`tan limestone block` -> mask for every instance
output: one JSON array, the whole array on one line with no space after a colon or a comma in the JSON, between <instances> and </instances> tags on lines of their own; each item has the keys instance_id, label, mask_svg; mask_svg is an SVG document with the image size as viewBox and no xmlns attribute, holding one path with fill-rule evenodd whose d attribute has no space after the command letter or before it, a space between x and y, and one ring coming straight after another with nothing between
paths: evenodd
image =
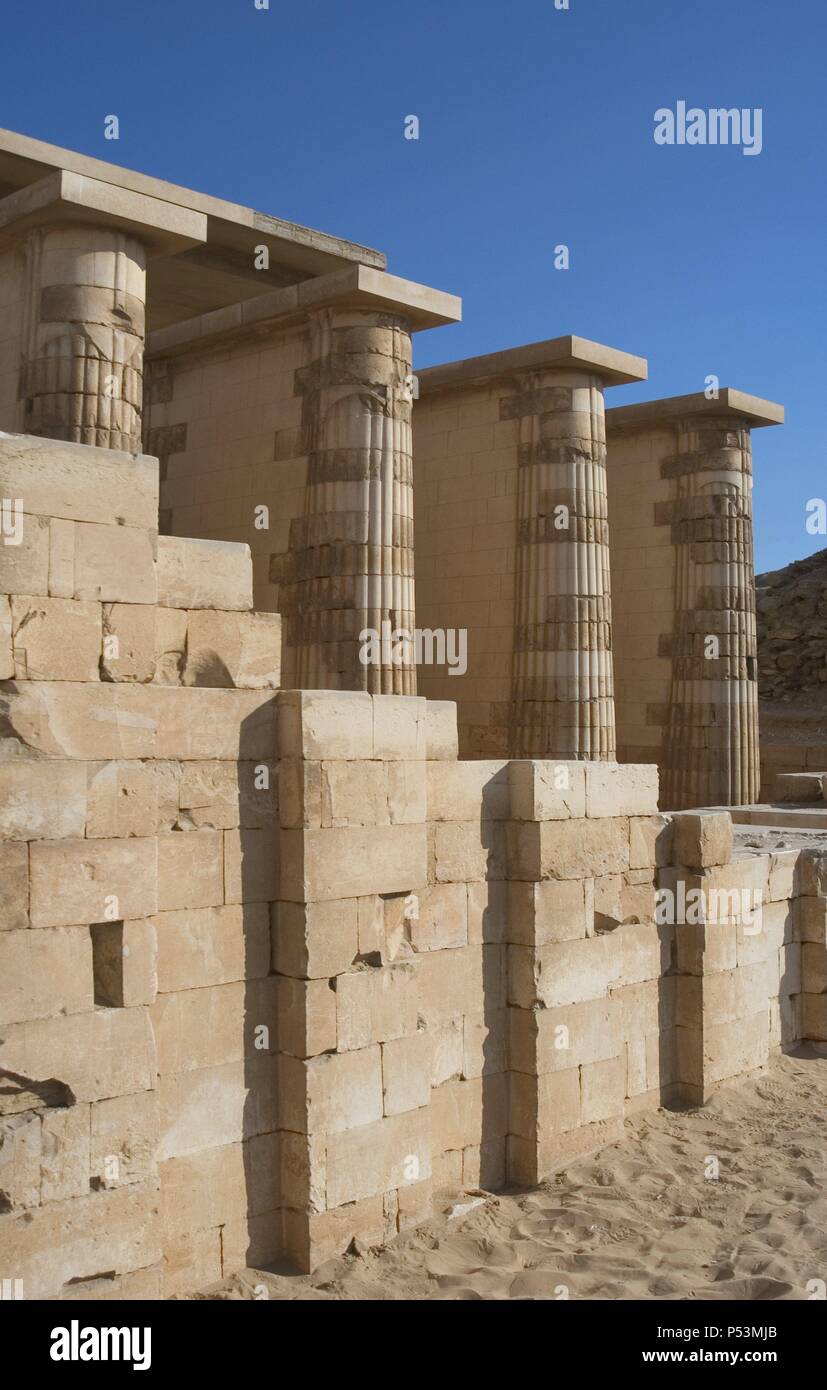
<instances>
[{"instance_id":1,"label":"tan limestone block","mask_svg":"<svg viewBox=\"0 0 827 1390\"><path fill-rule=\"evenodd\" d=\"M189 611L188 618L186 660L182 677L182 684L213 687L228 686L247 689L278 688L280 681L281 657L281 616L276 613L217 612L211 609Z\"/></svg>"},{"instance_id":2,"label":"tan limestone block","mask_svg":"<svg viewBox=\"0 0 827 1390\"><path fill-rule=\"evenodd\" d=\"M505 1072L508 1066L507 1055L509 1026L508 1009L502 1007L487 1009L484 1016L466 1015L463 1022L463 1076L469 1078Z\"/></svg>"},{"instance_id":3,"label":"tan limestone block","mask_svg":"<svg viewBox=\"0 0 827 1390\"><path fill-rule=\"evenodd\" d=\"M426 880L426 838L424 825L398 825L372 828L347 827L304 831L281 830L281 892L289 898L300 901L324 901L336 898L364 896L374 892L389 893L415 891Z\"/></svg>"},{"instance_id":4,"label":"tan limestone block","mask_svg":"<svg viewBox=\"0 0 827 1390\"><path fill-rule=\"evenodd\" d=\"M624 984L634 984L657 979L667 974L670 968L676 929L675 925L656 925L650 921L638 922L626 922L617 930L622 953L622 980Z\"/></svg>"},{"instance_id":5,"label":"tan limestone block","mask_svg":"<svg viewBox=\"0 0 827 1390\"><path fill-rule=\"evenodd\" d=\"M33 842L30 848L31 895L31 923L33 927L67 926L125 919L140 919L154 914L158 909L158 859L155 838L134 838L127 840L70 840Z\"/></svg>"},{"instance_id":6,"label":"tan limestone block","mask_svg":"<svg viewBox=\"0 0 827 1390\"><path fill-rule=\"evenodd\" d=\"M518 879L578 879L624 873L629 867L629 842L628 821L622 818L603 820L599 826L595 820L581 819L545 821L539 824L509 825L509 863L511 877Z\"/></svg>"},{"instance_id":7,"label":"tan limestone block","mask_svg":"<svg viewBox=\"0 0 827 1390\"><path fill-rule=\"evenodd\" d=\"M187 908L193 909L220 905L224 899L223 833L219 831L200 830L191 832L176 832L158 835L158 910L163 912Z\"/></svg>"},{"instance_id":8,"label":"tan limestone block","mask_svg":"<svg viewBox=\"0 0 827 1390\"><path fill-rule=\"evenodd\" d=\"M98 603L58 598L34 598L19 595L12 597L12 635L15 680L79 681L98 681L101 655L101 609Z\"/></svg>"},{"instance_id":9,"label":"tan limestone block","mask_svg":"<svg viewBox=\"0 0 827 1390\"><path fill-rule=\"evenodd\" d=\"M228 984L159 995L151 1012L157 1043L159 1073L163 1076L215 1068L242 1061L244 1057L243 1027L253 1026L252 1007L245 1018L245 989L242 981Z\"/></svg>"},{"instance_id":10,"label":"tan limestone block","mask_svg":"<svg viewBox=\"0 0 827 1390\"><path fill-rule=\"evenodd\" d=\"M678 813L673 818L673 858L675 863L693 868L703 868L729 864L732 858L733 839L732 820L727 812L709 812L698 814Z\"/></svg>"},{"instance_id":11,"label":"tan limestone block","mask_svg":"<svg viewBox=\"0 0 827 1390\"><path fill-rule=\"evenodd\" d=\"M146 758L155 756L156 736L156 717L144 687L126 684L51 682L23 682L7 685L0 699L6 720L10 747L17 745L23 757L44 754L50 757L79 759Z\"/></svg>"},{"instance_id":12,"label":"tan limestone block","mask_svg":"<svg viewBox=\"0 0 827 1390\"><path fill-rule=\"evenodd\" d=\"M511 792L511 816L520 821L537 821L581 818L586 815L586 764L574 761L553 761L525 760L508 763L508 773Z\"/></svg>"},{"instance_id":13,"label":"tan limestone block","mask_svg":"<svg viewBox=\"0 0 827 1390\"><path fill-rule=\"evenodd\" d=\"M804 897L797 900L795 904L795 920L797 937L803 942L813 943L822 947L827 946L827 898Z\"/></svg>"},{"instance_id":14,"label":"tan limestone block","mask_svg":"<svg viewBox=\"0 0 827 1390\"><path fill-rule=\"evenodd\" d=\"M24 1112L9 1114L0 1120L0 1170L2 1174L2 1189L7 1205L6 1210L25 1209L39 1206L41 1186L41 1116L38 1111L29 1110Z\"/></svg>"},{"instance_id":15,"label":"tan limestone block","mask_svg":"<svg viewBox=\"0 0 827 1390\"><path fill-rule=\"evenodd\" d=\"M157 525L158 507L158 460L146 456L23 435L13 435L0 439L0 494L7 497L24 497L27 509L40 516L133 527L151 528Z\"/></svg>"},{"instance_id":16,"label":"tan limestone block","mask_svg":"<svg viewBox=\"0 0 827 1390\"><path fill-rule=\"evenodd\" d=\"M647 817L632 816L629 821L630 831L630 869L646 868L670 864L672 857L672 838L671 819L664 815Z\"/></svg>"},{"instance_id":17,"label":"tan limestone block","mask_svg":"<svg viewBox=\"0 0 827 1390\"><path fill-rule=\"evenodd\" d=\"M0 837L18 840L53 839L83 836L86 819L86 771L83 765L64 761L41 762L28 759L12 759L0 762Z\"/></svg>"},{"instance_id":18,"label":"tan limestone block","mask_svg":"<svg viewBox=\"0 0 827 1390\"><path fill-rule=\"evenodd\" d=\"M373 757L382 759L411 760L424 761L426 754L426 701L420 696L378 695L373 697Z\"/></svg>"},{"instance_id":19,"label":"tan limestone block","mask_svg":"<svg viewBox=\"0 0 827 1390\"><path fill-rule=\"evenodd\" d=\"M425 720L426 724L426 757L429 761L438 760L456 760L458 755L457 710L456 702L444 701L428 700L426 704Z\"/></svg>"},{"instance_id":20,"label":"tan limestone block","mask_svg":"<svg viewBox=\"0 0 827 1390\"><path fill-rule=\"evenodd\" d=\"M516 944L537 945L553 942L581 939L591 934L595 907L592 880L550 880L539 883L513 881L508 884L508 917L510 940Z\"/></svg>"},{"instance_id":21,"label":"tan limestone block","mask_svg":"<svg viewBox=\"0 0 827 1390\"><path fill-rule=\"evenodd\" d=\"M509 884L505 881L466 883L468 908L468 941L473 944L506 941L509 930L509 911L508 894Z\"/></svg>"},{"instance_id":22,"label":"tan limestone block","mask_svg":"<svg viewBox=\"0 0 827 1390\"><path fill-rule=\"evenodd\" d=\"M547 1008L605 998L610 987L622 978L622 951L617 932L584 940L548 944L538 948L509 946L509 1002L521 1008L530 1009L538 1004Z\"/></svg>"},{"instance_id":23,"label":"tan limestone block","mask_svg":"<svg viewBox=\"0 0 827 1390\"><path fill-rule=\"evenodd\" d=\"M278 1093L275 1067L271 1055L262 1056L160 1076L157 1084L161 1117L161 1136L158 1152L159 1160L238 1142L257 1133L269 1132L276 1127L276 1105ZM224 990L238 990L235 985L220 987ZM160 995L155 1009L163 1002ZM168 1000L177 996L163 996Z\"/></svg>"},{"instance_id":24,"label":"tan limestone block","mask_svg":"<svg viewBox=\"0 0 827 1390\"><path fill-rule=\"evenodd\" d=\"M468 906L466 886L461 884L437 884L424 889L418 896L418 914L410 922L410 940L417 951L428 951L465 946L468 942Z\"/></svg>"},{"instance_id":25,"label":"tan limestone block","mask_svg":"<svg viewBox=\"0 0 827 1390\"><path fill-rule=\"evenodd\" d=\"M49 522L49 548L48 591L50 595L67 599L73 597L75 590L75 525L73 521L53 517Z\"/></svg>"},{"instance_id":26,"label":"tan limestone block","mask_svg":"<svg viewBox=\"0 0 827 1390\"><path fill-rule=\"evenodd\" d=\"M15 510L18 527L19 543L0 544L0 589L4 594L15 595L45 596L49 591L49 522L47 518ZM17 497L27 506L29 501L26 495L18 493ZM13 501L17 500L13 494L3 492L2 496Z\"/></svg>"},{"instance_id":27,"label":"tan limestone block","mask_svg":"<svg viewBox=\"0 0 827 1390\"><path fill-rule=\"evenodd\" d=\"M78 522L75 528L75 599L131 604L155 604L156 598L155 559L157 532L130 527L97 525Z\"/></svg>"},{"instance_id":28,"label":"tan limestone block","mask_svg":"<svg viewBox=\"0 0 827 1390\"><path fill-rule=\"evenodd\" d=\"M372 759L374 755L373 714L373 698L364 692L331 691L281 691L277 697L278 705L279 750L282 757L322 760L345 759Z\"/></svg>"},{"instance_id":29,"label":"tan limestone block","mask_svg":"<svg viewBox=\"0 0 827 1390\"><path fill-rule=\"evenodd\" d=\"M74 1198L83 1198L89 1194L91 1170L90 1163L90 1108L87 1104L56 1109L47 1109L42 1115L41 1161L41 1204Z\"/></svg>"},{"instance_id":30,"label":"tan limestone block","mask_svg":"<svg viewBox=\"0 0 827 1390\"><path fill-rule=\"evenodd\" d=\"M393 760L380 763L384 776L384 792L387 804L387 814L391 824L422 824L427 818L427 803L424 764L418 761L407 761Z\"/></svg>"},{"instance_id":31,"label":"tan limestone block","mask_svg":"<svg viewBox=\"0 0 827 1390\"><path fill-rule=\"evenodd\" d=\"M416 1109L430 1103L432 1041L424 1030L409 1036L386 1041L382 1045L382 1078L384 1115L393 1115Z\"/></svg>"},{"instance_id":32,"label":"tan limestone block","mask_svg":"<svg viewBox=\"0 0 827 1390\"><path fill-rule=\"evenodd\" d=\"M250 610L253 606L252 593L252 564L249 546L241 543L169 536L158 536L157 602L162 606L180 609Z\"/></svg>"},{"instance_id":33,"label":"tan limestone block","mask_svg":"<svg viewBox=\"0 0 827 1390\"><path fill-rule=\"evenodd\" d=\"M307 1108L306 1129L309 1134L325 1133L329 1136L342 1131L355 1129L381 1119L383 1111L381 1047L373 1046L348 1053L329 1053L315 1057L304 1063L307 1076Z\"/></svg>"},{"instance_id":34,"label":"tan limestone block","mask_svg":"<svg viewBox=\"0 0 827 1390\"><path fill-rule=\"evenodd\" d=\"M0 839L0 884L2 888L2 910L0 914L0 930L13 930L29 926L29 847L27 843Z\"/></svg>"},{"instance_id":35,"label":"tan limestone block","mask_svg":"<svg viewBox=\"0 0 827 1390\"><path fill-rule=\"evenodd\" d=\"M185 610L160 606L155 609L154 668L153 680L157 683L167 685L179 685L186 658L187 642L187 614Z\"/></svg>"},{"instance_id":36,"label":"tan limestone block","mask_svg":"<svg viewBox=\"0 0 827 1390\"><path fill-rule=\"evenodd\" d=\"M142 1182L155 1176L156 1170L155 1154L159 1133L158 1097L154 1091L145 1091L101 1100L91 1107L91 1141L90 1172L98 1187L107 1188Z\"/></svg>"},{"instance_id":37,"label":"tan limestone block","mask_svg":"<svg viewBox=\"0 0 827 1390\"><path fill-rule=\"evenodd\" d=\"M427 814L430 821L464 822L494 819L499 821L510 817L510 789L509 776L512 765L496 761L452 762L439 761L426 764L427 794Z\"/></svg>"},{"instance_id":38,"label":"tan limestone block","mask_svg":"<svg viewBox=\"0 0 827 1390\"><path fill-rule=\"evenodd\" d=\"M273 903L271 925L272 967L275 972L299 978L330 978L350 969L359 951L357 898L305 904L283 902Z\"/></svg>"},{"instance_id":39,"label":"tan limestone block","mask_svg":"<svg viewBox=\"0 0 827 1390\"><path fill-rule=\"evenodd\" d=\"M618 992L613 991L609 998L590 1000L583 1003L536 1011L517 1008L509 1008L509 1064L512 1070L540 1075L554 1071L563 1071L583 1064L618 1056L622 1053L624 1033L633 1031L624 1025L623 1004ZM655 1021L659 1017L655 998Z\"/></svg>"},{"instance_id":40,"label":"tan limestone block","mask_svg":"<svg viewBox=\"0 0 827 1390\"><path fill-rule=\"evenodd\" d=\"M12 1025L5 1029L0 1044L0 1067L38 1082L56 1079L60 1085L68 1087L80 1103L153 1088L156 1075L155 1043L147 1012L144 1008L97 1008L91 1011Z\"/></svg>"},{"instance_id":41,"label":"tan limestone block","mask_svg":"<svg viewBox=\"0 0 827 1390\"><path fill-rule=\"evenodd\" d=\"M321 797L320 814L322 827L389 825L384 764L379 760L322 761L320 771L320 789ZM307 767L307 763L296 765L300 768Z\"/></svg>"},{"instance_id":42,"label":"tan limestone block","mask_svg":"<svg viewBox=\"0 0 827 1390\"><path fill-rule=\"evenodd\" d=\"M328 1260L344 1254L355 1244L364 1250L386 1243L388 1233L382 1194L378 1194L366 1199L352 1201L332 1209L308 1214L285 1208L282 1217L282 1238L285 1255L301 1272L309 1272Z\"/></svg>"},{"instance_id":43,"label":"tan limestone block","mask_svg":"<svg viewBox=\"0 0 827 1390\"><path fill-rule=\"evenodd\" d=\"M429 1112L432 1107L423 1107L400 1115L386 1117L375 1123L341 1131L330 1135L327 1158L327 1204L331 1208L425 1180L431 1176L431 1142Z\"/></svg>"},{"instance_id":44,"label":"tan limestone block","mask_svg":"<svg viewBox=\"0 0 827 1390\"><path fill-rule=\"evenodd\" d=\"M245 1148L240 1142L165 1160L159 1167L162 1220L165 1238L180 1238L188 1233L208 1230L224 1224L229 1217L246 1210Z\"/></svg>"},{"instance_id":45,"label":"tan limestone block","mask_svg":"<svg viewBox=\"0 0 827 1390\"><path fill-rule=\"evenodd\" d=\"M494 821L476 821L436 824L434 838L436 879L441 882L481 881L487 879L501 879L505 877L506 843L506 826Z\"/></svg>"},{"instance_id":46,"label":"tan limestone block","mask_svg":"<svg viewBox=\"0 0 827 1390\"><path fill-rule=\"evenodd\" d=\"M310 1058L337 1048L336 994L330 987L329 980L299 980L286 975L276 977L277 1013L277 1028L276 1039L278 1050L299 1058Z\"/></svg>"},{"instance_id":47,"label":"tan limestone block","mask_svg":"<svg viewBox=\"0 0 827 1390\"><path fill-rule=\"evenodd\" d=\"M429 1031L434 1027L448 1022L475 1006L480 990L479 965L471 949L463 948L422 953L416 957L416 965L419 993L419 1011ZM476 966L477 974L473 973Z\"/></svg>"},{"instance_id":48,"label":"tan limestone block","mask_svg":"<svg viewBox=\"0 0 827 1390\"><path fill-rule=\"evenodd\" d=\"M350 971L338 976L336 982L337 1026L338 1047L341 1052L367 1047L371 1044L416 1033L418 1007L417 970L415 964L403 962L391 966Z\"/></svg>"},{"instance_id":49,"label":"tan limestone block","mask_svg":"<svg viewBox=\"0 0 827 1390\"><path fill-rule=\"evenodd\" d=\"M640 764L620 764L612 762L590 762L584 764L586 784L586 816L591 817L644 816L656 815L658 809L658 769L656 765Z\"/></svg>"},{"instance_id":50,"label":"tan limestone block","mask_svg":"<svg viewBox=\"0 0 827 1390\"><path fill-rule=\"evenodd\" d=\"M103 763L87 763L83 770L87 780L86 797L87 801L86 836L92 839L113 837L150 836L156 833L159 818L158 799L159 779L157 765L151 762L114 760Z\"/></svg>"},{"instance_id":51,"label":"tan limestone block","mask_svg":"<svg viewBox=\"0 0 827 1390\"><path fill-rule=\"evenodd\" d=\"M608 1120L623 1114L625 1094L625 1058L618 1057L583 1065L580 1069L581 1095L581 1123L587 1124Z\"/></svg>"},{"instance_id":52,"label":"tan limestone block","mask_svg":"<svg viewBox=\"0 0 827 1390\"><path fill-rule=\"evenodd\" d=\"M156 930L158 955L158 991L165 993L264 977L269 973L270 951L269 914L266 904L217 906L160 913L153 919Z\"/></svg>"},{"instance_id":53,"label":"tan limestone block","mask_svg":"<svg viewBox=\"0 0 827 1390\"><path fill-rule=\"evenodd\" d=\"M4 931L0 937L0 977L4 981L0 999L0 1025L87 1011L93 1007L92 980L92 952L90 934L84 927L47 931Z\"/></svg>"},{"instance_id":54,"label":"tan limestone block","mask_svg":"<svg viewBox=\"0 0 827 1390\"><path fill-rule=\"evenodd\" d=\"M512 1079L510 1101L509 1128L511 1132L525 1139L536 1139L540 1133L547 1137L568 1132L577 1128L581 1122L581 1101L580 1070L577 1066L564 1070L549 1072L538 1076L515 1073Z\"/></svg>"},{"instance_id":55,"label":"tan limestone block","mask_svg":"<svg viewBox=\"0 0 827 1390\"><path fill-rule=\"evenodd\" d=\"M156 608L146 604L112 604L103 604L103 640L101 662L101 678L112 682L125 681L150 682L155 674Z\"/></svg>"},{"instance_id":56,"label":"tan limestone block","mask_svg":"<svg viewBox=\"0 0 827 1390\"><path fill-rule=\"evenodd\" d=\"M229 761L248 760L265 761L274 757L276 737L274 697L271 692L264 692L154 686L151 690L139 687L134 693L143 697L146 707L157 724L157 737L154 756L166 759L207 761L216 759ZM124 695L128 688L122 687Z\"/></svg>"},{"instance_id":57,"label":"tan limestone block","mask_svg":"<svg viewBox=\"0 0 827 1390\"><path fill-rule=\"evenodd\" d=\"M12 611L9 597L2 595L0 599L0 680L8 680L14 678L14 659L12 645Z\"/></svg>"}]
</instances>

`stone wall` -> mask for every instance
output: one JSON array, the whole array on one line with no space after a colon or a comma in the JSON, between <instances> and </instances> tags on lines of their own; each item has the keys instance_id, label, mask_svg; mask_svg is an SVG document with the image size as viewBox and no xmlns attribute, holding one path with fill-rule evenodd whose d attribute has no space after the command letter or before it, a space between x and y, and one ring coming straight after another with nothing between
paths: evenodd
<instances>
[{"instance_id":1,"label":"stone wall","mask_svg":"<svg viewBox=\"0 0 827 1390\"><path fill-rule=\"evenodd\" d=\"M298 1269L409 1229L462 1188L538 1182L574 1157L618 1138L626 1115L675 1100L702 1104L718 1084L763 1066L772 1050L804 1038L827 1043L827 853L735 853L728 814L659 815L654 766L555 760L457 761L456 707L421 697L278 689L279 616L252 612L250 556L245 546L157 536L157 460L10 435L0 436L0 493L24 501L22 542L0 547L5 612L0 767L3 913L0 937L0 1065L2 1069L0 1275L23 1279L26 1297L162 1297L200 1287L244 1266L288 1258ZM762 892L763 920L734 921L732 901L711 908L713 889ZM655 889L686 893L704 889L701 917L662 910Z\"/></svg>"},{"instance_id":2,"label":"stone wall","mask_svg":"<svg viewBox=\"0 0 827 1390\"><path fill-rule=\"evenodd\" d=\"M762 700L798 706L822 706L827 700L827 548L802 560L794 562L780 570L756 576L759 677Z\"/></svg>"}]
</instances>

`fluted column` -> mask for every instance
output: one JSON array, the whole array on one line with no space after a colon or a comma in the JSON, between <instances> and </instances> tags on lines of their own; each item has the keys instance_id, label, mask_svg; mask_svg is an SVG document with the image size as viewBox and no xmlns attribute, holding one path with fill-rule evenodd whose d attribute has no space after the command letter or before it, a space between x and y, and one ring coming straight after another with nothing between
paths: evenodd
<instances>
[{"instance_id":1,"label":"fluted column","mask_svg":"<svg viewBox=\"0 0 827 1390\"><path fill-rule=\"evenodd\" d=\"M676 603L672 645L673 669L661 804L668 810L707 805L738 805L757 801L759 785L757 658L752 530L752 483L750 429L725 419L687 422L677 425L677 452L663 463L662 475L676 479L676 498L673 511L673 535L676 551Z\"/></svg>"},{"instance_id":2,"label":"fluted column","mask_svg":"<svg viewBox=\"0 0 827 1390\"><path fill-rule=\"evenodd\" d=\"M25 246L27 287L21 392L24 399L23 428L26 433L117 449L140 450L146 278L144 246L138 239L114 228L75 225L39 227L28 233Z\"/></svg>"},{"instance_id":3,"label":"fluted column","mask_svg":"<svg viewBox=\"0 0 827 1390\"><path fill-rule=\"evenodd\" d=\"M378 660L365 665L360 659L360 634L366 629L384 638L414 629L414 585L411 408L411 341L407 320L388 313L326 308L311 317L312 359L300 382L305 397L303 419L308 438L309 464L303 515L291 524L289 551L286 557L283 613L286 621L287 662L291 683L300 688L363 689L373 693L416 693L416 672L412 645L398 638L379 649Z\"/></svg>"},{"instance_id":4,"label":"fluted column","mask_svg":"<svg viewBox=\"0 0 827 1390\"><path fill-rule=\"evenodd\" d=\"M513 757L556 757L611 761L615 756L615 727L611 643L611 610L606 479L606 452L603 390L599 378L580 371L541 370L520 376L514 396L503 400L503 414L519 420L518 520L510 752Z\"/></svg>"}]
</instances>

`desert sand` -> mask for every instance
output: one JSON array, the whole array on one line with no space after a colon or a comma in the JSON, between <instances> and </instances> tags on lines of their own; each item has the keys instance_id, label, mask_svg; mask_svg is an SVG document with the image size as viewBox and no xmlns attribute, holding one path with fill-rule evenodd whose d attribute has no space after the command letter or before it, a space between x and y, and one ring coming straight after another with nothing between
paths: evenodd
<instances>
[{"instance_id":1,"label":"desert sand","mask_svg":"<svg viewBox=\"0 0 827 1390\"><path fill-rule=\"evenodd\" d=\"M809 1280L827 1278L827 1061L804 1046L794 1055L776 1057L766 1073L719 1091L704 1109L658 1110L627 1121L625 1138L590 1158L573 1163L537 1190L492 1194L457 1194L455 1206L484 1197L472 1210L453 1216L444 1213L385 1248L350 1254L329 1262L310 1276L285 1276L250 1269L193 1296L210 1299L351 1300L551 1300L563 1297L610 1300L807 1299ZM719 1179L705 1177L710 1155L719 1161Z\"/></svg>"}]
</instances>

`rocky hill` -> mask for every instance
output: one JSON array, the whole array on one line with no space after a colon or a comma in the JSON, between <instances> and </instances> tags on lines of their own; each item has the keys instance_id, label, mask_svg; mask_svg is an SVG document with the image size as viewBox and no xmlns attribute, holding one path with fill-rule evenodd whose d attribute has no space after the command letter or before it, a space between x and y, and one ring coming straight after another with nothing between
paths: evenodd
<instances>
[{"instance_id":1,"label":"rocky hill","mask_svg":"<svg viewBox=\"0 0 827 1390\"><path fill-rule=\"evenodd\" d=\"M759 684L759 691L762 701L791 703L810 708L827 708L827 548L809 557L790 564L782 569L756 576Z\"/></svg>"}]
</instances>

